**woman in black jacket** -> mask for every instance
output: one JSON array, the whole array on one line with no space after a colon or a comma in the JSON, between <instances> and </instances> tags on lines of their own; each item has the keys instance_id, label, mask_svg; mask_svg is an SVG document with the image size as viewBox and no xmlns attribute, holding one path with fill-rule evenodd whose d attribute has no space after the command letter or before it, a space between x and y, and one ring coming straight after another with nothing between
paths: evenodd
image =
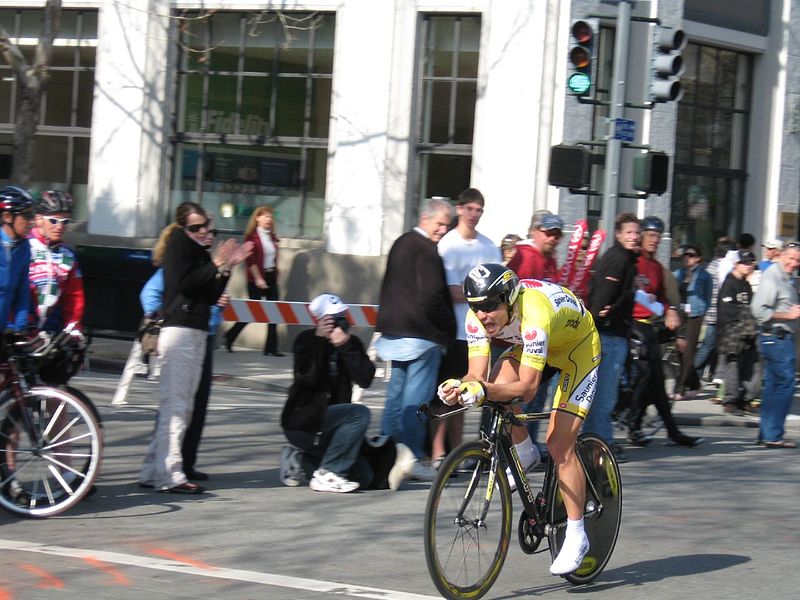
<instances>
[{"instance_id":1,"label":"woman in black jacket","mask_svg":"<svg viewBox=\"0 0 800 600\"><path fill-rule=\"evenodd\" d=\"M183 469L181 446L192 409L194 395L198 385L205 353L210 309L224 291L232 267L245 259L251 251L253 245L246 243L240 246L232 239L220 244L212 257L204 247L211 221L202 207L192 202L184 202L176 209L176 220L162 232L160 243L167 242L163 260L164 278L163 310L164 319L158 342L158 353L161 359L161 367L159 391L160 403L156 427L140 472L139 482L142 487L154 487L160 491L189 494L203 493L204 488L188 481Z\"/></svg>"}]
</instances>

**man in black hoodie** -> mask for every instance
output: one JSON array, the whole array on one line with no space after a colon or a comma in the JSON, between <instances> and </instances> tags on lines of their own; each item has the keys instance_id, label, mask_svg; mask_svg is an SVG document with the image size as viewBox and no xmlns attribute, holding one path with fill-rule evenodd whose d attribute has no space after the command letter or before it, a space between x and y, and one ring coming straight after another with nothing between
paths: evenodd
<instances>
[{"instance_id":1,"label":"man in black hoodie","mask_svg":"<svg viewBox=\"0 0 800 600\"><path fill-rule=\"evenodd\" d=\"M613 444L613 424L611 414L618 400L619 382L628 352L628 337L631 328L635 289L637 249L640 237L640 222L633 213L621 213L615 220L615 244L598 259L592 280L589 301L590 309L601 338L602 356L598 371L598 380L592 407L583 425L583 431L597 434L612 447L618 459L625 460L621 448Z\"/></svg>"},{"instance_id":2,"label":"man in black hoodie","mask_svg":"<svg viewBox=\"0 0 800 600\"><path fill-rule=\"evenodd\" d=\"M745 412L752 412L751 401L756 395L760 379L759 356L756 345L757 323L750 310L750 306L753 295L751 286L747 279L753 273L756 262L755 255L748 250L739 250L736 263L720 287L718 301L717 323L719 328L718 337L718 354L724 358L724 390L723 409L726 413L740 415Z\"/></svg>"}]
</instances>

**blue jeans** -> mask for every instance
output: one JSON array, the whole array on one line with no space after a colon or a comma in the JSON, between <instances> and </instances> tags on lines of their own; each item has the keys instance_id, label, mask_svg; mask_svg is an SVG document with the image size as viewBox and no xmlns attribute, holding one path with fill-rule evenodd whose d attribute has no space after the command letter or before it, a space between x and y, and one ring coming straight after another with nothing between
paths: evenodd
<instances>
[{"instance_id":1,"label":"blue jeans","mask_svg":"<svg viewBox=\"0 0 800 600\"><path fill-rule=\"evenodd\" d=\"M794 335L787 333L783 340L771 335L759 334L759 345L763 362L764 382L760 412L760 440L766 442L782 441L784 434L784 424L792 403L795 383L795 366L796 356Z\"/></svg>"},{"instance_id":2,"label":"blue jeans","mask_svg":"<svg viewBox=\"0 0 800 600\"><path fill-rule=\"evenodd\" d=\"M620 379L628 351L628 342L626 338L620 336L601 333L601 354L602 358L598 368L597 385L591 407L583 425L583 432L595 433L610 445L613 441L614 428L611 415L617 403L619 392Z\"/></svg>"},{"instance_id":3,"label":"blue jeans","mask_svg":"<svg viewBox=\"0 0 800 600\"><path fill-rule=\"evenodd\" d=\"M716 347L716 324L707 324L706 328L706 332L703 340L699 346L695 355L693 363L694 368L698 371L698 376L702 376L702 371L711 358L712 353ZM713 379L714 372L712 372L711 374Z\"/></svg>"},{"instance_id":4,"label":"blue jeans","mask_svg":"<svg viewBox=\"0 0 800 600\"><path fill-rule=\"evenodd\" d=\"M310 459L319 458L318 467L344 477L352 477L351 471L359 458L362 444L370 421L370 411L365 405L348 404L335 404L328 406L319 437L312 433L294 430L284 430L284 434L289 442L304 451ZM352 478L358 482L360 478Z\"/></svg>"},{"instance_id":5,"label":"blue jeans","mask_svg":"<svg viewBox=\"0 0 800 600\"><path fill-rule=\"evenodd\" d=\"M414 360L404 361L393 360L391 364L391 378L388 385L386 401L382 419L381 434L390 436L396 442L403 443L411 449L417 458L425 457L425 444L428 424L418 418L417 411L421 404L427 405L433 397L437 384L436 380L442 356L440 348L435 345Z\"/></svg>"}]
</instances>

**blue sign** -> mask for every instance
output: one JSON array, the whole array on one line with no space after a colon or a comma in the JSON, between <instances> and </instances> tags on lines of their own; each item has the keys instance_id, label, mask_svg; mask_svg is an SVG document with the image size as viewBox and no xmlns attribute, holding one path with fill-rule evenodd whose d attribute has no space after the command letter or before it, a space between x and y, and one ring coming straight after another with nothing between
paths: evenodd
<instances>
[{"instance_id":1,"label":"blue sign","mask_svg":"<svg viewBox=\"0 0 800 600\"><path fill-rule=\"evenodd\" d=\"M618 118L615 121L614 139L630 142L634 141L636 133L636 121L628 119Z\"/></svg>"}]
</instances>

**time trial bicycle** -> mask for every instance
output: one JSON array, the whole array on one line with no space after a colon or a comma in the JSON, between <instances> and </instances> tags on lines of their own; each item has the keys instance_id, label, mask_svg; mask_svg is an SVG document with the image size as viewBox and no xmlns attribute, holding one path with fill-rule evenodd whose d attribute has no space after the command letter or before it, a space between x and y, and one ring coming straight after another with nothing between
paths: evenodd
<instances>
[{"instance_id":1,"label":"time trial bicycle","mask_svg":"<svg viewBox=\"0 0 800 600\"><path fill-rule=\"evenodd\" d=\"M557 477L557 468L549 457L545 461L545 472L542 487L535 490L522 467L510 436L511 427L529 420L548 420L551 413L512 414L508 404L485 402L483 406L486 413L479 440L465 442L450 453L439 468L429 493L425 517L424 540L426 559L429 572L439 592L448 599L478 599L487 592L499 576L506 557L512 533L512 493L505 469L509 466L523 509L518 521L518 541L523 552L529 555L549 549L553 560L558 555L565 538L567 516ZM586 477L585 528L590 544L589 552L577 570L562 577L574 584L585 584L594 580L606 566L616 544L622 515L622 488L619 467L608 445L594 434L581 434L576 441L576 452ZM464 411L466 407L441 415L445 418ZM548 547L538 549L545 538Z\"/></svg>"}]
</instances>

